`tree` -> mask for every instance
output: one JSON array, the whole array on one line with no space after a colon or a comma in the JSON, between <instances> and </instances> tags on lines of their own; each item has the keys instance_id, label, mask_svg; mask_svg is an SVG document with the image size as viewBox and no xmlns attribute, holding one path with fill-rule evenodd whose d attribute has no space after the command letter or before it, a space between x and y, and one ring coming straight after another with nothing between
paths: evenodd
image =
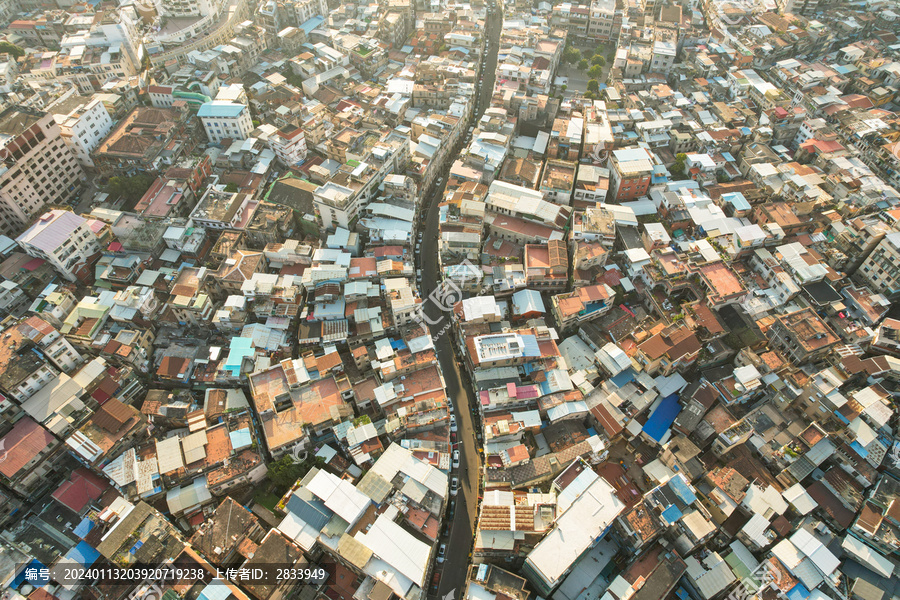
<instances>
[{"instance_id":1,"label":"tree","mask_svg":"<svg viewBox=\"0 0 900 600\"><path fill-rule=\"evenodd\" d=\"M591 59L591 64L603 66L606 62L604 57L600 55L594 55Z\"/></svg>"},{"instance_id":2,"label":"tree","mask_svg":"<svg viewBox=\"0 0 900 600\"><path fill-rule=\"evenodd\" d=\"M18 58L24 55L25 53L24 49L7 41L2 41L4 42L0 42L0 54L7 53L12 55L13 57Z\"/></svg>"},{"instance_id":3,"label":"tree","mask_svg":"<svg viewBox=\"0 0 900 600\"><path fill-rule=\"evenodd\" d=\"M685 153L677 153L675 161L669 171L674 174L683 174L684 171L686 158L687 158Z\"/></svg>"},{"instance_id":4,"label":"tree","mask_svg":"<svg viewBox=\"0 0 900 600\"><path fill-rule=\"evenodd\" d=\"M266 476L278 489L287 491L300 477L300 465L293 462L289 455L285 455L277 461L269 464Z\"/></svg>"},{"instance_id":5,"label":"tree","mask_svg":"<svg viewBox=\"0 0 900 600\"><path fill-rule=\"evenodd\" d=\"M587 90L591 92L597 93L599 90L599 84L597 80L595 79L590 79L587 83Z\"/></svg>"},{"instance_id":6,"label":"tree","mask_svg":"<svg viewBox=\"0 0 900 600\"><path fill-rule=\"evenodd\" d=\"M562 59L564 63L570 64L574 64L578 62L581 58L581 54L579 50L570 45L566 45L563 54Z\"/></svg>"},{"instance_id":7,"label":"tree","mask_svg":"<svg viewBox=\"0 0 900 600\"><path fill-rule=\"evenodd\" d=\"M604 68L600 65L592 65L588 71L588 75L593 79L598 79L602 74Z\"/></svg>"},{"instance_id":8,"label":"tree","mask_svg":"<svg viewBox=\"0 0 900 600\"><path fill-rule=\"evenodd\" d=\"M597 98L597 96L594 92L590 91L586 91L584 94L584 98L591 100L593 100Z\"/></svg>"},{"instance_id":9,"label":"tree","mask_svg":"<svg viewBox=\"0 0 900 600\"><path fill-rule=\"evenodd\" d=\"M567 89L567 85L562 85L560 88L561 93L564 95Z\"/></svg>"},{"instance_id":10,"label":"tree","mask_svg":"<svg viewBox=\"0 0 900 600\"><path fill-rule=\"evenodd\" d=\"M584 71L588 69L589 65L589 63L587 59L582 58L578 63L577 68L582 71Z\"/></svg>"},{"instance_id":11,"label":"tree","mask_svg":"<svg viewBox=\"0 0 900 600\"><path fill-rule=\"evenodd\" d=\"M297 481L303 477L314 467L322 468L325 464L324 458L312 456L301 462L294 463L290 455L285 455L277 461L270 463L266 477L272 482L276 489L278 495L282 495L288 491Z\"/></svg>"},{"instance_id":12,"label":"tree","mask_svg":"<svg viewBox=\"0 0 900 600\"><path fill-rule=\"evenodd\" d=\"M236 184L232 182L230 182L225 185L224 191L228 193L236 193L238 192L238 188Z\"/></svg>"},{"instance_id":13,"label":"tree","mask_svg":"<svg viewBox=\"0 0 900 600\"><path fill-rule=\"evenodd\" d=\"M112 196L123 198L128 202L137 202L151 186L154 180L152 176L142 173L130 177L126 176L114 176L109 179L105 190Z\"/></svg>"}]
</instances>

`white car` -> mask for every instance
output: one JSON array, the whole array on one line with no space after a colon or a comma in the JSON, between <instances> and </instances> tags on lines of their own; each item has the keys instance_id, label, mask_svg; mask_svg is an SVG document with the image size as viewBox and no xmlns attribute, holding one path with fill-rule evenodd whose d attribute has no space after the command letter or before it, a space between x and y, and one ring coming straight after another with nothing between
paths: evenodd
<instances>
[{"instance_id":1,"label":"white car","mask_svg":"<svg viewBox=\"0 0 900 600\"><path fill-rule=\"evenodd\" d=\"M450 414L450 431L452 432L456 432L458 431L458 427L455 415Z\"/></svg>"},{"instance_id":2,"label":"white car","mask_svg":"<svg viewBox=\"0 0 900 600\"><path fill-rule=\"evenodd\" d=\"M452 459L453 469L458 469L460 465L460 454L458 450L454 450L452 455Z\"/></svg>"},{"instance_id":3,"label":"white car","mask_svg":"<svg viewBox=\"0 0 900 600\"><path fill-rule=\"evenodd\" d=\"M441 545L438 552L437 561L439 563L443 563L445 559L446 553L446 544L441 544Z\"/></svg>"},{"instance_id":4,"label":"white car","mask_svg":"<svg viewBox=\"0 0 900 600\"><path fill-rule=\"evenodd\" d=\"M451 495L456 496L458 492L459 488L459 481L457 477L453 477L451 480L450 485L450 491Z\"/></svg>"}]
</instances>

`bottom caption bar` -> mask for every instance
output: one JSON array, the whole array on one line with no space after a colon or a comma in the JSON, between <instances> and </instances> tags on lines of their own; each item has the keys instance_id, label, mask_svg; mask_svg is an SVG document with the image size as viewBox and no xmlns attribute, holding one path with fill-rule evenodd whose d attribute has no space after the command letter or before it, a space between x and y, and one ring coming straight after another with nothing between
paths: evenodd
<instances>
[{"instance_id":1,"label":"bottom caption bar","mask_svg":"<svg viewBox=\"0 0 900 600\"><path fill-rule=\"evenodd\" d=\"M24 569L24 580L38 586L54 581L63 585L89 584L100 585L135 585L141 583L155 583L161 586L202 581L208 583L216 579L226 580L236 584L273 584L292 583L306 585L320 585L327 582L329 574L325 568L318 566L301 567L297 565L256 565L248 567L216 568L214 572L201 567L181 567L173 565L154 566L133 564L125 567L105 563L87 567L58 565L52 568L37 568L29 566Z\"/></svg>"}]
</instances>

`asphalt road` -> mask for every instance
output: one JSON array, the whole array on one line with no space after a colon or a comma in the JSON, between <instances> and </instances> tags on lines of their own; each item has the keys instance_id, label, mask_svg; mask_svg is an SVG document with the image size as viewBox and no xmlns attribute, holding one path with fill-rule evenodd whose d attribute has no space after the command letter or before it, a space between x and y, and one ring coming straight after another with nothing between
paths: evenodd
<instances>
[{"instance_id":1,"label":"asphalt road","mask_svg":"<svg viewBox=\"0 0 900 600\"><path fill-rule=\"evenodd\" d=\"M423 272L422 288L429 320L438 322L430 326L445 381L446 391L454 407L459 430L460 469L451 473L460 479L460 491L454 499L453 517L450 527L449 539L441 539L441 543L447 543L446 561L436 566L442 573L438 596L443 599L452 592L452 599L460 598L464 589L477 518L477 514L481 461L475 437L476 425L471 412L472 392L463 366L457 362L453 349L452 333L449 329L450 314L442 314L438 306L426 299L440 282L438 255L439 200L443 195L449 163L443 174L444 182L430 197L425 199L428 204L419 264ZM487 20L487 37L491 42L473 122L490 106L497 61L497 54L502 21L499 11L495 11ZM448 162L455 159L455 155L450 155ZM466 129L475 123L467 124Z\"/></svg>"}]
</instances>

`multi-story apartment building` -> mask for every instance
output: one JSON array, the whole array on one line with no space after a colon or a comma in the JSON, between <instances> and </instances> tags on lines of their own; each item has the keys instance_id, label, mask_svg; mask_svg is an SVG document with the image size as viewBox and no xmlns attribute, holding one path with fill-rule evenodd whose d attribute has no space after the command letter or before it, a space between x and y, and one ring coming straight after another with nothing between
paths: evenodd
<instances>
[{"instance_id":1,"label":"multi-story apartment building","mask_svg":"<svg viewBox=\"0 0 900 600\"><path fill-rule=\"evenodd\" d=\"M590 15L590 9L586 6L573 3L563 3L554 7L550 17L550 25L563 28L567 30L570 37L584 39L588 34Z\"/></svg>"},{"instance_id":2,"label":"multi-story apartment building","mask_svg":"<svg viewBox=\"0 0 900 600\"><path fill-rule=\"evenodd\" d=\"M25 228L46 205L64 203L74 195L83 176L83 171L62 138L59 127L51 114L20 106L13 106L0 113L0 159L4 163L0 169L0 232L9 235L13 235Z\"/></svg>"},{"instance_id":3,"label":"multi-story apartment building","mask_svg":"<svg viewBox=\"0 0 900 600\"><path fill-rule=\"evenodd\" d=\"M156 0L154 3L159 14L170 17L202 17L210 15L217 15L223 10L226 0Z\"/></svg>"},{"instance_id":4,"label":"multi-story apartment building","mask_svg":"<svg viewBox=\"0 0 900 600\"><path fill-rule=\"evenodd\" d=\"M92 153L113 128L114 123L102 102L96 98L88 98L80 96L73 96L64 101L50 107L54 114L54 118L59 125L61 136L80 164L85 167L93 167Z\"/></svg>"},{"instance_id":5,"label":"multi-story apartment building","mask_svg":"<svg viewBox=\"0 0 900 600\"><path fill-rule=\"evenodd\" d=\"M280 162L289 168L296 167L300 163L306 159L308 151L305 135L303 129L296 125L286 125L278 130L269 137L268 142L269 146L275 153Z\"/></svg>"},{"instance_id":6,"label":"multi-story apartment building","mask_svg":"<svg viewBox=\"0 0 900 600\"><path fill-rule=\"evenodd\" d=\"M325 0L289 0L283 4L284 25L289 26L300 26L316 16L326 17L329 12L327 4Z\"/></svg>"},{"instance_id":7,"label":"multi-story apartment building","mask_svg":"<svg viewBox=\"0 0 900 600\"><path fill-rule=\"evenodd\" d=\"M643 148L630 148L613 151L610 161L611 182L610 187L611 197L618 201L629 200L645 196L648 192L653 170L653 160L651 154Z\"/></svg>"},{"instance_id":8,"label":"multi-story apartment building","mask_svg":"<svg viewBox=\"0 0 900 600\"><path fill-rule=\"evenodd\" d=\"M588 38L603 42L613 42L617 41L621 31L623 11L616 7L616 0L592 0L590 8L590 18L588 28Z\"/></svg>"},{"instance_id":9,"label":"multi-story apartment building","mask_svg":"<svg viewBox=\"0 0 900 600\"><path fill-rule=\"evenodd\" d=\"M198 114L208 138L213 144L221 144L224 139L239 140L246 140L253 128L249 107L238 103L213 101L205 104L200 107Z\"/></svg>"},{"instance_id":10,"label":"multi-story apartment building","mask_svg":"<svg viewBox=\"0 0 900 600\"><path fill-rule=\"evenodd\" d=\"M405 168L410 158L409 138L391 132L376 142L368 155L357 154L354 145L340 150L343 157L357 159L361 164L349 170L341 170L313 193L318 220L324 229L332 230L336 227L352 229L358 217L359 213L378 192L379 187L389 173Z\"/></svg>"},{"instance_id":11,"label":"multi-story apartment building","mask_svg":"<svg viewBox=\"0 0 900 600\"><path fill-rule=\"evenodd\" d=\"M887 235L882 239L856 272L855 277L870 287L874 291L890 297L900 293L900 232L894 232Z\"/></svg>"},{"instance_id":12,"label":"multi-story apartment building","mask_svg":"<svg viewBox=\"0 0 900 600\"><path fill-rule=\"evenodd\" d=\"M28 255L46 260L51 263L58 272L70 281L75 281L77 272L91 256L97 254L101 248L98 238L92 230L88 220L70 211L62 210L53 210L44 214L26 231L15 240Z\"/></svg>"},{"instance_id":13,"label":"multi-story apartment building","mask_svg":"<svg viewBox=\"0 0 900 600\"><path fill-rule=\"evenodd\" d=\"M790 358L797 364L801 364L818 360L822 358L841 340L825 322L821 320L812 308L805 308L800 310L778 317L767 332L770 344Z\"/></svg>"}]
</instances>

